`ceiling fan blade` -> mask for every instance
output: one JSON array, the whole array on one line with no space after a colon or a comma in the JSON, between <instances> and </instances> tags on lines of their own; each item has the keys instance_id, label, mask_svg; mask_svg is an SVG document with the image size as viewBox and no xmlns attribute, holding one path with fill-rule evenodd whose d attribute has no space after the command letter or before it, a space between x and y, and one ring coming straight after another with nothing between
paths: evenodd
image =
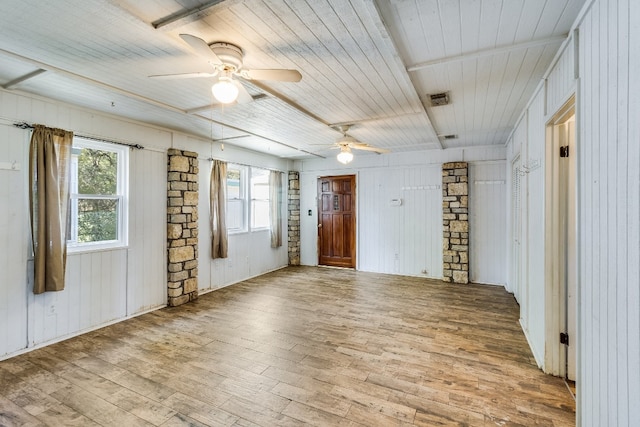
<instances>
[{"instance_id":1,"label":"ceiling fan blade","mask_svg":"<svg viewBox=\"0 0 640 427\"><path fill-rule=\"evenodd\" d=\"M197 54L205 59L211 63L216 65L220 65L223 63L218 56L214 53L206 42L200 38L189 34L180 34L180 36Z\"/></svg>"},{"instance_id":2,"label":"ceiling fan blade","mask_svg":"<svg viewBox=\"0 0 640 427\"><path fill-rule=\"evenodd\" d=\"M258 69L250 70L244 69L240 71L240 76L248 80L265 80L289 82L298 82L301 80L302 76L299 71L288 69Z\"/></svg>"},{"instance_id":3,"label":"ceiling fan blade","mask_svg":"<svg viewBox=\"0 0 640 427\"><path fill-rule=\"evenodd\" d=\"M211 78L216 76L217 72L212 73L196 72L194 73L186 73L172 74L154 75L150 75L149 78L162 79L175 79L198 78Z\"/></svg>"},{"instance_id":4,"label":"ceiling fan blade","mask_svg":"<svg viewBox=\"0 0 640 427\"><path fill-rule=\"evenodd\" d=\"M350 144L349 146L353 149L361 150L366 151L370 151L375 152L379 154L388 153L390 152L390 150L373 147L363 143L358 143L360 144Z\"/></svg>"},{"instance_id":5,"label":"ceiling fan blade","mask_svg":"<svg viewBox=\"0 0 640 427\"><path fill-rule=\"evenodd\" d=\"M248 103L253 101L253 98L244 86L238 80L232 79L232 83L238 88L238 97L236 102L239 104L243 104Z\"/></svg>"}]
</instances>

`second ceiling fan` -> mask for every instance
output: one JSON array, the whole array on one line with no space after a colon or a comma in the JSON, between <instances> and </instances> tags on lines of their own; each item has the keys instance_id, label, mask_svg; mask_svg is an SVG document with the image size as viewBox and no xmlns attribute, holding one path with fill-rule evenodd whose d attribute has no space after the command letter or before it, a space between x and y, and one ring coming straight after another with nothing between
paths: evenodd
<instances>
[{"instance_id":1,"label":"second ceiling fan","mask_svg":"<svg viewBox=\"0 0 640 427\"><path fill-rule=\"evenodd\" d=\"M351 125L341 125L334 128L343 133L343 136L337 139L335 143L332 144L332 149L340 149L340 152L337 156L337 160L343 164L347 164L353 160L353 154L350 149L376 152L378 154L388 153L389 150L372 146L368 144L359 141L353 137L346 135Z\"/></svg>"},{"instance_id":2,"label":"second ceiling fan","mask_svg":"<svg viewBox=\"0 0 640 427\"><path fill-rule=\"evenodd\" d=\"M212 87L213 96L221 103L231 103L237 100L238 104L253 101L252 97L241 83L232 77L237 77L247 80L266 80L288 82L297 82L301 80L302 76L299 71L291 69L243 69L243 52L241 48L233 44L222 42L207 43L201 38L188 34L180 34L181 38L201 57L206 60L213 68L212 73L200 72L176 74L154 75L149 77L156 78L172 79L181 78L217 78L216 82Z\"/></svg>"}]
</instances>

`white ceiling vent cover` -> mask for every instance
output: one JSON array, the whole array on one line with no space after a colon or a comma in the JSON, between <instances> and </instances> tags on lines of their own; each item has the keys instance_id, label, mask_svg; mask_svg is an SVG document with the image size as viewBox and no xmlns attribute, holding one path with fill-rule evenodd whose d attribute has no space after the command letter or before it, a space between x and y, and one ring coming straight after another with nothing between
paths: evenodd
<instances>
[{"instance_id":1,"label":"white ceiling vent cover","mask_svg":"<svg viewBox=\"0 0 640 427\"><path fill-rule=\"evenodd\" d=\"M434 107L448 105L450 100L449 99L448 92L446 92L442 93L432 94L428 95L431 103L431 106Z\"/></svg>"}]
</instances>

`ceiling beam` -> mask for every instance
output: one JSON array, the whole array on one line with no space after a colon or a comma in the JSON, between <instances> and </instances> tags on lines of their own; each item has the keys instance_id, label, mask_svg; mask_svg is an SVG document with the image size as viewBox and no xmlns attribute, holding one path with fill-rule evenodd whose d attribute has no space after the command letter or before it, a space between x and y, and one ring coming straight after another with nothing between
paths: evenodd
<instances>
[{"instance_id":1,"label":"ceiling beam","mask_svg":"<svg viewBox=\"0 0 640 427\"><path fill-rule=\"evenodd\" d=\"M239 137L254 136L280 145L307 154L321 158L325 158L324 156L296 147L281 142L268 137L263 136L247 130L231 125L225 124L207 117L203 116L199 114L194 114L194 116L211 122L212 123L222 125L228 128L241 132L248 134ZM226 140L231 138L227 138L225 139L221 139L220 141ZM213 141L218 141L217 139Z\"/></svg>"},{"instance_id":2,"label":"ceiling beam","mask_svg":"<svg viewBox=\"0 0 640 427\"><path fill-rule=\"evenodd\" d=\"M39 68L29 73L12 80L1 86L4 89L9 89L14 86L18 85L18 84L35 77L47 71L43 69Z\"/></svg>"},{"instance_id":3,"label":"ceiling beam","mask_svg":"<svg viewBox=\"0 0 640 427\"><path fill-rule=\"evenodd\" d=\"M0 53L19 60L33 65L43 70L57 73L65 76L69 78L84 82L122 95L172 112L183 114L188 114L186 110L177 107L115 86L78 74L29 58L4 49L0 48ZM251 132L247 130L218 121L210 119L199 114L193 114L192 116L232 129L270 141L288 148L319 157L324 157L319 155L255 133Z\"/></svg>"},{"instance_id":4,"label":"ceiling beam","mask_svg":"<svg viewBox=\"0 0 640 427\"><path fill-rule=\"evenodd\" d=\"M220 109L228 107L230 105L236 105L237 103L235 102L230 104L216 103L212 103L198 107L191 108L184 111L188 114L194 114L205 111L211 110L215 108L220 108ZM268 95L260 93L261 94L251 95L254 101L258 101L268 99Z\"/></svg>"},{"instance_id":5,"label":"ceiling beam","mask_svg":"<svg viewBox=\"0 0 640 427\"><path fill-rule=\"evenodd\" d=\"M341 126L358 124L379 121L390 120L403 117L423 114L423 110L418 112L413 112L402 114L375 117L363 119L359 119L329 124L330 127L337 128Z\"/></svg>"},{"instance_id":6,"label":"ceiling beam","mask_svg":"<svg viewBox=\"0 0 640 427\"><path fill-rule=\"evenodd\" d=\"M207 10L223 2L225 0L211 0L197 7L180 11L157 20L150 24L156 29L159 29L163 27L169 26L166 30L172 29L203 18L214 12Z\"/></svg>"},{"instance_id":7,"label":"ceiling beam","mask_svg":"<svg viewBox=\"0 0 640 427\"><path fill-rule=\"evenodd\" d=\"M483 49L473 52L466 53L459 55L444 57L412 65L407 67L407 71L412 72L438 65L441 65L458 62L506 53L551 44L560 44L569 36L565 33L564 35L551 37L529 41L527 42L505 45L495 48Z\"/></svg>"},{"instance_id":8,"label":"ceiling beam","mask_svg":"<svg viewBox=\"0 0 640 427\"><path fill-rule=\"evenodd\" d=\"M382 11L382 7L388 7L387 2L370 1L365 2L371 16L376 17L377 21L376 25L377 29L383 37L388 47L392 50L395 61L400 70L406 68L403 62L398 48L385 21ZM429 123L434 135L438 134L433 120L424 104L421 100L417 87L410 74L407 69L407 73L403 73L403 76L406 80L413 88L413 93L406 95L413 101L414 101ZM445 147L437 136L435 142L441 150Z\"/></svg>"},{"instance_id":9,"label":"ceiling beam","mask_svg":"<svg viewBox=\"0 0 640 427\"><path fill-rule=\"evenodd\" d=\"M257 80L250 80L249 83L257 87L265 92L270 95L276 98L314 120L327 126L331 126L328 122L308 110L289 98Z\"/></svg>"}]
</instances>

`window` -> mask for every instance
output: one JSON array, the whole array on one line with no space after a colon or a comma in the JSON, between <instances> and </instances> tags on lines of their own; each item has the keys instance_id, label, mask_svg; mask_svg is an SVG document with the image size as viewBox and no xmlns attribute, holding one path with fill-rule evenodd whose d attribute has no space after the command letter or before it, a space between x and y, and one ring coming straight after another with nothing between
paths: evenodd
<instances>
[{"instance_id":1,"label":"window","mask_svg":"<svg viewBox=\"0 0 640 427\"><path fill-rule=\"evenodd\" d=\"M235 233L246 232L250 230L268 230L270 226L269 213L269 170L228 163L227 168L227 216L226 221L228 233Z\"/></svg>"},{"instance_id":2,"label":"window","mask_svg":"<svg viewBox=\"0 0 640 427\"><path fill-rule=\"evenodd\" d=\"M251 195L251 229L268 229L270 225L269 218L269 171L264 169L252 168L251 171L251 185L250 189Z\"/></svg>"},{"instance_id":3,"label":"window","mask_svg":"<svg viewBox=\"0 0 640 427\"><path fill-rule=\"evenodd\" d=\"M247 213L246 204L247 188L246 184L247 168L243 166L228 164L227 169L227 213L226 217L227 229L230 233L234 233L247 231Z\"/></svg>"},{"instance_id":4,"label":"window","mask_svg":"<svg viewBox=\"0 0 640 427\"><path fill-rule=\"evenodd\" d=\"M73 142L70 181L70 222L68 244L70 250L101 249L126 245L127 191L128 149L111 144L87 140L75 137Z\"/></svg>"}]
</instances>

